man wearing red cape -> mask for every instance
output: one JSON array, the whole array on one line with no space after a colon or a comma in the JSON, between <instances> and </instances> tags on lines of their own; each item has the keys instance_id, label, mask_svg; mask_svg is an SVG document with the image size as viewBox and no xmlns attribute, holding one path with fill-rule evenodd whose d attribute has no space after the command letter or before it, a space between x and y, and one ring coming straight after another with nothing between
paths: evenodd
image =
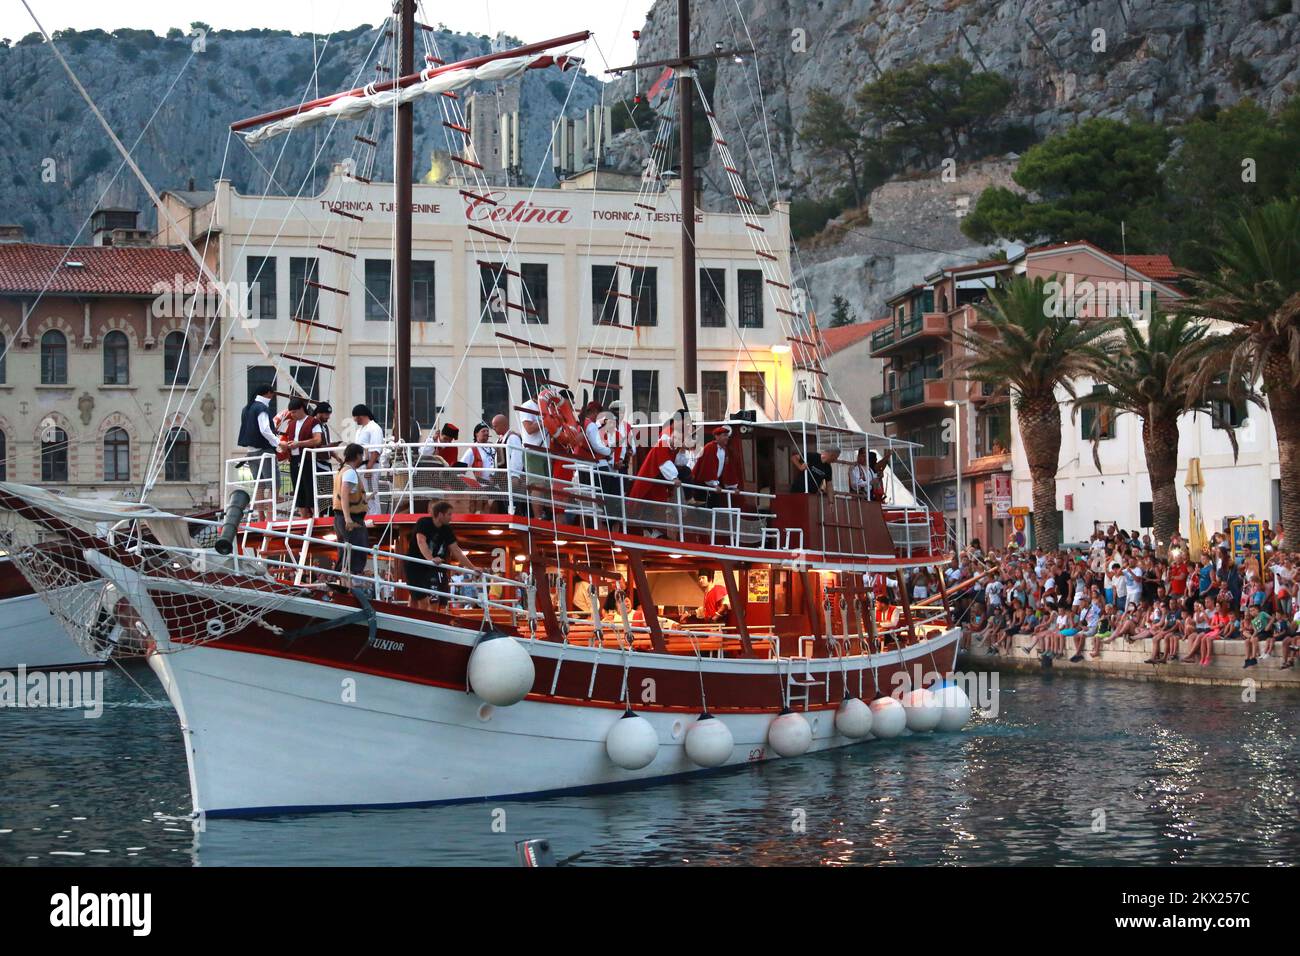
<instances>
[{"instance_id":1,"label":"man wearing red cape","mask_svg":"<svg viewBox=\"0 0 1300 956\"><path fill-rule=\"evenodd\" d=\"M713 509L733 506L731 493L737 491L742 479L742 468L738 453L728 445L732 432L731 426L722 425L713 430L714 439L704 446L693 469L693 479L695 483L708 489L707 507Z\"/></svg>"}]
</instances>

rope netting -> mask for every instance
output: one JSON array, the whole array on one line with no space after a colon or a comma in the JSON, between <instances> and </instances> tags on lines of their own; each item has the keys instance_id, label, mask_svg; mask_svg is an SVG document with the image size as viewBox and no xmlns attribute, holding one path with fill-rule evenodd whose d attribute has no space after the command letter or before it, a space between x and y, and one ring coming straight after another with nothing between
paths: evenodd
<instances>
[{"instance_id":1,"label":"rope netting","mask_svg":"<svg viewBox=\"0 0 1300 956\"><path fill-rule=\"evenodd\" d=\"M172 651L237 633L282 606L300 592L275 580L268 560L235 554L222 556L209 548L217 533L216 523L183 518L143 506L117 502L66 499L35 488L0 484L0 545L72 639L89 654L101 657L107 650L119 657Z\"/></svg>"}]
</instances>

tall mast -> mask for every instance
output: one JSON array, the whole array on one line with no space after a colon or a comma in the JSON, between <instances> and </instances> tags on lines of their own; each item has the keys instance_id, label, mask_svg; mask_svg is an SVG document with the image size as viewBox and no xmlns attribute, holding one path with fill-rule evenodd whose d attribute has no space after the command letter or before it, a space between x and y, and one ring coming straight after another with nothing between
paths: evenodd
<instances>
[{"instance_id":1,"label":"tall mast","mask_svg":"<svg viewBox=\"0 0 1300 956\"><path fill-rule=\"evenodd\" d=\"M681 245L682 274L681 278L684 370L684 390L689 396L698 392L696 293L697 275L695 249L695 178L693 131L693 87L694 63L690 58L690 0L678 0L678 55L682 62L677 77L678 91L680 162L680 205L682 218Z\"/></svg>"},{"instance_id":2,"label":"tall mast","mask_svg":"<svg viewBox=\"0 0 1300 956\"><path fill-rule=\"evenodd\" d=\"M411 403L411 292L413 137L413 104L409 101L398 106L395 136L395 261L393 270L396 347L394 374L394 389L395 399L393 429L394 438L399 441L411 441L419 437L412 434ZM401 0L399 32L399 75L406 76L414 72L415 0Z\"/></svg>"}]
</instances>

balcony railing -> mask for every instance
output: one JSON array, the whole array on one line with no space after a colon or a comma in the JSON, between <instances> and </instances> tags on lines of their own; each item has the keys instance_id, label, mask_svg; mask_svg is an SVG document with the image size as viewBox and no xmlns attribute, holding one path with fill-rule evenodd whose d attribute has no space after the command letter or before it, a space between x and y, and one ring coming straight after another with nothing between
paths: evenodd
<instances>
[{"instance_id":1,"label":"balcony railing","mask_svg":"<svg viewBox=\"0 0 1300 956\"><path fill-rule=\"evenodd\" d=\"M919 332L923 327L923 319L922 315L919 311L911 314L912 315L899 323L899 340L905 339Z\"/></svg>"},{"instance_id":2,"label":"balcony railing","mask_svg":"<svg viewBox=\"0 0 1300 956\"><path fill-rule=\"evenodd\" d=\"M872 334L870 344L872 350L877 350L893 343L896 335L896 328L892 320L890 324L879 329Z\"/></svg>"},{"instance_id":3,"label":"balcony railing","mask_svg":"<svg viewBox=\"0 0 1300 956\"><path fill-rule=\"evenodd\" d=\"M872 417L875 418L887 414L893 410L894 406L894 396L892 392L886 392L872 397L870 408Z\"/></svg>"},{"instance_id":4,"label":"balcony railing","mask_svg":"<svg viewBox=\"0 0 1300 956\"><path fill-rule=\"evenodd\" d=\"M904 386L898 389L897 407L901 409L919 404L925 400L925 382L919 382L914 384Z\"/></svg>"}]
</instances>

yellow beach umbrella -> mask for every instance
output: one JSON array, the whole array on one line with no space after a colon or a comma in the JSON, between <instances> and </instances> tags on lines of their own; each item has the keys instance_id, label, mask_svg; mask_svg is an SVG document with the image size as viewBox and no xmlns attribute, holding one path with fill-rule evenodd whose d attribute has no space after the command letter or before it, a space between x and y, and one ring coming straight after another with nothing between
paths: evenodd
<instances>
[{"instance_id":1,"label":"yellow beach umbrella","mask_svg":"<svg viewBox=\"0 0 1300 956\"><path fill-rule=\"evenodd\" d=\"M1189 500L1189 524L1188 547L1189 560L1198 561L1207 539L1204 523L1202 500L1202 493L1205 485L1199 458L1189 459L1185 484L1188 490Z\"/></svg>"}]
</instances>

